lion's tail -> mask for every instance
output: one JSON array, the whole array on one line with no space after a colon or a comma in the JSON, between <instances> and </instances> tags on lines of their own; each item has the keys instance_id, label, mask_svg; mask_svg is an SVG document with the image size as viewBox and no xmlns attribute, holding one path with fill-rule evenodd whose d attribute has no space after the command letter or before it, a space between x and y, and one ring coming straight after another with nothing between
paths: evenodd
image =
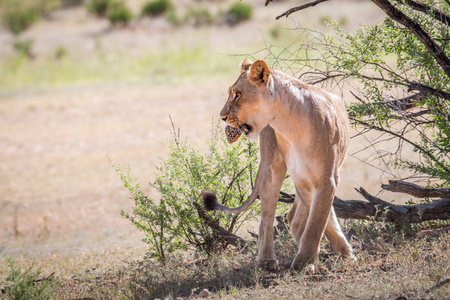
<instances>
[{"instance_id":1,"label":"lion's tail","mask_svg":"<svg viewBox=\"0 0 450 300\"><path fill-rule=\"evenodd\" d=\"M229 213L239 213L243 211L249 207L256 199L259 193L259 189L261 181L261 165L258 170L257 176L255 182L254 188L251 194L245 202L240 206L235 208L231 208L224 205L219 202L215 193L211 191L207 190L202 192L201 196L204 208L209 211L221 211Z\"/></svg>"}]
</instances>

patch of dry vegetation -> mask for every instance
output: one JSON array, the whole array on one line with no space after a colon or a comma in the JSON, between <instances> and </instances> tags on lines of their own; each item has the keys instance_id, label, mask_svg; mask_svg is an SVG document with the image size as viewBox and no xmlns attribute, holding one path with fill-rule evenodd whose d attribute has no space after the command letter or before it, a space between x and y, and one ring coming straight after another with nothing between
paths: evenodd
<instances>
[{"instance_id":1,"label":"patch of dry vegetation","mask_svg":"<svg viewBox=\"0 0 450 300\"><path fill-rule=\"evenodd\" d=\"M358 259L357 263L349 263L333 255L328 243L323 241L321 255L314 271L303 271L299 272L289 269L289 264L296 252L296 247L288 233L277 238L276 249L283 267L281 272L276 274L267 273L255 268L256 246L250 246L245 253L228 252L214 257L173 256L165 265L152 260L129 262L123 267L99 271L93 269L68 277L60 275L56 278L57 284L55 293L57 299L71 299L85 297L91 297L95 299L114 299L195 298L207 295L211 299L340 299L344 298L357 299L396 299L400 297L407 299L447 299L450 295L450 227L423 229L415 233L394 232L388 227L378 228L366 221L365 223L351 224L353 234L351 241Z\"/></svg>"}]
</instances>

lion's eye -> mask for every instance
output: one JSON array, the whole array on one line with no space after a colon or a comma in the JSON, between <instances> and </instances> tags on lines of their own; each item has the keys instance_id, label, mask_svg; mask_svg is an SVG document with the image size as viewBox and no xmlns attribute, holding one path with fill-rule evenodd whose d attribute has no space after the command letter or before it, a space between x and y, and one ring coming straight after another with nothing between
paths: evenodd
<instances>
[{"instance_id":1,"label":"lion's eye","mask_svg":"<svg viewBox=\"0 0 450 300\"><path fill-rule=\"evenodd\" d=\"M241 94L241 93L236 92L234 97L234 101L238 100L240 98Z\"/></svg>"}]
</instances>

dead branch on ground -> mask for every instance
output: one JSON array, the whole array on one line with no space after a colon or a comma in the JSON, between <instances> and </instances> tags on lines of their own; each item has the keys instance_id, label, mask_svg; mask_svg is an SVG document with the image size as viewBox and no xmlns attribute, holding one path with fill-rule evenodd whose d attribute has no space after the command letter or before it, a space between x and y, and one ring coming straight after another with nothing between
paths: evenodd
<instances>
[{"instance_id":1,"label":"dead branch on ground","mask_svg":"<svg viewBox=\"0 0 450 300\"><path fill-rule=\"evenodd\" d=\"M389 184L382 184L381 187L388 191L394 192L405 193L413 196L419 198L424 198L429 197L431 198L438 197L450 199L450 188L432 188L422 187L418 185L411 183L399 180L389 180Z\"/></svg>"},{"instance_id":2,"label":"dead branch on ground","mask_svg":"<svg viewBox=\"0 0 450 300\"><path fill-rule=\"evenodd\" d=\"M446 220L450 219L450 199L439 199L429 203L423 203L411 205L399 205L391 203L371 195L365 189L361 188L357 191L368 201L354 200L343 200L336 196L334 197L333 207L338 218L347 219L357 219L392 222L399 225L413 223L418 223L431 220ZM282 192L278 201L285 203L293 203L296 196Z\"/></svg>"},{"instance_id":3,"label":"dead branch on ground","mask_svg":"<svg viewBox=\"0 0 450 300\"><path fill-rule=\"evenodd\" d=\"M227 230L220 225L218 220L214 220L204 212L204 211L198 203L192 202L197 211L200 218L205 221L205 224L218 233L219 238L224 240L225 242L234 246L239 249L244 249L247 245L247 241L240 237Z\"/></svg>"}]
</instances>

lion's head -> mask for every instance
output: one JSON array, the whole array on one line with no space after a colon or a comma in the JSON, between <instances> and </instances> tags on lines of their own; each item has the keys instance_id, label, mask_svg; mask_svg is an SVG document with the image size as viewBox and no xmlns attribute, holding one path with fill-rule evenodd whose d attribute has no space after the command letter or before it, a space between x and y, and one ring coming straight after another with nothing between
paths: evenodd
<instances>
[{"instance_id":1,"label":"lion's head","mask_svg":"<svg viewBox=\"0 0 450 300\"><path fill-rule=\"evenodd\" d=\"M221 118L227 123L226 132L227 139L231 143L235 142L244 132L251 140L256 140L260 132L268 123L267 114L264 110L264 106L262 103L265 94L269 93L268 88L269 81L271 81L270 70L266 62L259 60L253 63L249 59L245 59L240 66L241 74L238 79L229 89L229 97L220 114Z\"/></svg>"}]
</instances>

